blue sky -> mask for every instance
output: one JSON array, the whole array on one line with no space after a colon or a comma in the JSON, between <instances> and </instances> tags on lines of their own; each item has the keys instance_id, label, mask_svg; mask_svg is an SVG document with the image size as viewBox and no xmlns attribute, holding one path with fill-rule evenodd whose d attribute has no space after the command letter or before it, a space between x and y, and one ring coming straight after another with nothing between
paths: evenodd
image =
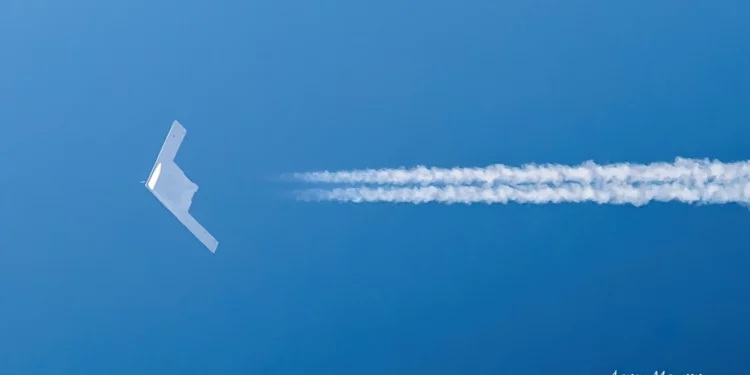
<instances>
[{"instance_id":1,"label":"blue sky","mask_svg":"<svg viewBox=\"0 0 750 375\"><path fill-rule=\"evenodd\" d=\"M677 156L748 160L750 81L750 4L740 1L619 3L584 0L557 4L535 1L229 1L219 2L140 0L124 2L10 0L0 6L0 160L4 182L0 186L0 373L225 374L598 373L672 371L733 374L744 369L750 337L746 238L750 211L737 205L695 207L673 203L634 208L588 204L474 206L302 203L287 199L292 185L277 178L284 172L428 164L445 167L550 162L573 164L592 159L598 163L669 161ZM147 177L172 120L178 120L189 130L177 161L200 187L190 211L221 241L215 256L202 247L139 182Z\"/></svg>"}]
</instances>

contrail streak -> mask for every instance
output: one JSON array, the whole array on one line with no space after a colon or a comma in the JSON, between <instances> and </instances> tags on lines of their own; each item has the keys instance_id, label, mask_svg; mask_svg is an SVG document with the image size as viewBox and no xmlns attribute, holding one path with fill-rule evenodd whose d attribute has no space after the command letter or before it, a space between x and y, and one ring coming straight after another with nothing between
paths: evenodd
<instances>
[{"instance_id":1,"label":"contrail streak","mask_svg":"<svg viewBox=\"0 0 750 375\"><path fill-rule=\"evenodd\" d=\"M700 204L750 203L750 182L714 183L688 184L682 182L638 184L612 183L588 186L572 183L557 186L539 185L484 187L471 186L417 187L372 187L338 188L327 190L314 189L303 191L297 199L308 201L375 202L400 202L416 204L434 202L451 204L494 203L506 204L511 202L537 204L573 202L594 202L600 204L626 204L640 206L653 201L666 202L673 201Z\"/></svg>"},{"instance_id":2,"label":"contrail streak","mask_svg":"<svg viewBox=\"0 0 750 375\"><path fill-rule=\"evenodd\" d=\"M312 183L402 185L468 185L472 184L499 185L541 184L560 185L571 182L587 185L602 183L663 183L678 182L684 184L720 183L725 184L750 180L750 161L727 163L706 159L688 159L677 157L673 163L661 162L649 164L637 164L623 163L600 165L590 161L574 166L555 164L527 164L520 167L514 167L497 164L482 168L440 168L419 166L411 169L402 168L388 169L368 169L330 172L324 171L292 174L295 178Z\"/></svg>"}]
</instances>

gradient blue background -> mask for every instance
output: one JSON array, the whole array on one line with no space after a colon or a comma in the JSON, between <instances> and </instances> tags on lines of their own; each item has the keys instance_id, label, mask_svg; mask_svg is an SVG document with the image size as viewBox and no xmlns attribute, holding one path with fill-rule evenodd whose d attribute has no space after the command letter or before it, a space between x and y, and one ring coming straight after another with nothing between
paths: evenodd
<instances>
[{"instance_id":1,"label":"gradient blue background","mask_svg":"<svg viewBox=\"0 0 750 375\"><path fill-rule=\"evenodd\" d=\"M492 164L672 161L676 156L741 160L750 158L750 3L743 1L686 2L520 1L192 1L138 0L113 2L10 0L0 4L0 174L0 374L466 374L503 373L610 374L614 371L650 373L657 369L722 374L746 372L750 334L748 294L750 211L737 205L695 207L672 202L637 208L588 204L475 206L300 203L287 198L292 185L277 178L284 172L425 164L448 167ZM221 242L212 256L142 187L173 119L182 122L189 131L177 160L200 186L191 211Z\"/></svg>"}]
</instances>

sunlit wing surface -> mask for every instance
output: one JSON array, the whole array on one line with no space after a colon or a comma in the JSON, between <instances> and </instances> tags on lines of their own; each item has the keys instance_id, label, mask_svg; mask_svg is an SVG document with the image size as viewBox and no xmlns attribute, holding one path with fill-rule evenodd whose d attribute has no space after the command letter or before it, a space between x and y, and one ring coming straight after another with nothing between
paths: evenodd
<instances>
[{"instance_id":1,"label":"sunlit wing surface","mask_svg":"<svg viewBox=\"0 0 750 375\"><path fill-rule=\"evenodd\" d=\"M187 130L178 122L174 121L160 152L155 164L145 185L169 211L173 213L181 223L189 229L211 252L215 253L219 242L199 223L190 215L189 210L194 195L199 187L189 179L174 161L176 155L182 143Z\"/></svg>"}]
</instances>

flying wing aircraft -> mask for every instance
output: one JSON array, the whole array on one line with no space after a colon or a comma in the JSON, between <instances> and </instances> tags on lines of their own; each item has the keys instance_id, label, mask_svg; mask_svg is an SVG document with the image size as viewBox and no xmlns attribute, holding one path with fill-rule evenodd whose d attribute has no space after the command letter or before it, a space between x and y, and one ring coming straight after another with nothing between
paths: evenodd
<instances>
[{"instance_id":1,"label":"flying wing aircraft","mask_svg":"<svg viewBox=\"0 0 750 375\"><path fill-rule=\"evenodd\" d=\"M159 201L214 254L218 246L218 241L199 223L188 213L194 195L198 189L197 185L188 178L174 160L186 134L186 130L178 121L174 121L163 145L149 177L146 182L146 188L154 194Z\"/></svg>"}]
</instances>

